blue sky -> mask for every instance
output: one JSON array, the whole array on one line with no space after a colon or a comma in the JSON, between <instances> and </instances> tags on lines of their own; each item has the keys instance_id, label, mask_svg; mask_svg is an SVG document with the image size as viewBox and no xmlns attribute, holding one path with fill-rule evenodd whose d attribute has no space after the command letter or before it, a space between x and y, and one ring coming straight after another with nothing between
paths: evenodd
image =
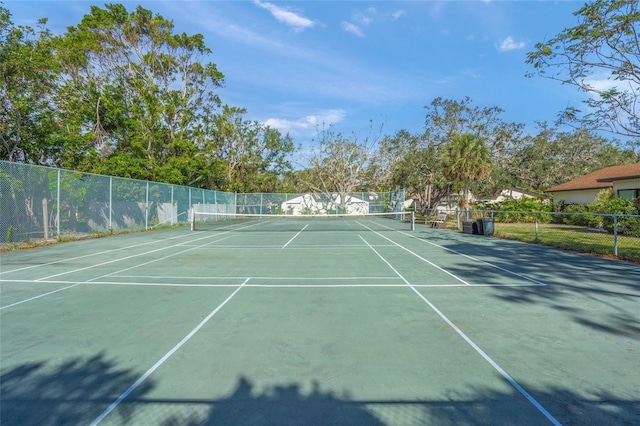
<instances>
[{"instance_id":1,"label":"blue sky","mask_svg":"<svg viewBox=\"0 0 640 426\"><path fill-rule=\"evenodd\" d=\"M501 107L503 120L525 124L529 133L536 133L535 121L553 122L558 112L570 105L580 107L582 96L575 88L538 77L528 78L524 74L532 68L524 62L536 42L547 40L578 22L573 14L585 2L573 1L182 1L119 1L132 11L138 4L174 22L176 32L204 34L206 44L213 52L207 61L215 63L225 76L225 86L219 93L224 103L249 109L247 118L268 124L290 134L297 144L314 137L317 125L330 124L345 135L366 132L369 121L384 126L383 134L393 135L401 128L417 134L424 130L425 107L435 98L461 100L468 95L477 107ZM77 25L93 5L103 6L105 2L81 1L4 1L4 6L11 11L13 23L34 25L37 18L48 17L48 29L61 34L67 26Z\"/></svg>"}]
</instances>

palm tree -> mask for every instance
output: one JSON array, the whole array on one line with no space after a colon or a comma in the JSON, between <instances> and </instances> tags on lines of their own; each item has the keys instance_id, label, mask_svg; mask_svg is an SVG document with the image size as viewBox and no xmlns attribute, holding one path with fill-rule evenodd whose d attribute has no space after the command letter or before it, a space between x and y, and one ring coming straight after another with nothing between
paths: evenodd
<instances>
[{"instance_id":1,"label":"palm tree","mask_svg":"<svg viewBox=\"0 0 640 426\"><path fill-rule=\"evenodd\" d=\"M442 148L443 172L444 176L456 186L463 189L463 208L467 209L469 205L469 189L472 182L486 179L491 174L491 154L489 149L484 140L477 136L467 133L452 136L448 142L444 144Z\"/></svg>"}]
</instances>

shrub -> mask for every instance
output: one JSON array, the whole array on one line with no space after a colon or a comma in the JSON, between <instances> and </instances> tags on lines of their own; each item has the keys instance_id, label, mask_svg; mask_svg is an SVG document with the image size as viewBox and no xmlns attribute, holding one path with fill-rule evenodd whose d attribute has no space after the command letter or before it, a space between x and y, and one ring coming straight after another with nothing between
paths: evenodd
<instances>
[{"instance_id":1,"label":"shrub","mask_svg":"<svg viewBox=\"0 0 640 426\"><path fill-rule=\"evenodd\" d=\"M533 223L537 215L539 222L546 223L551 222L551 216L537 213L547 212L551 211L550 204L544 200L531 198L524 198L519 200L513 199L509 199L501 202L489 204L490 203L477 203L480 208L500 211L496 214L495 219L500 222L511 223Z\"/></svg>"}]
</instances>

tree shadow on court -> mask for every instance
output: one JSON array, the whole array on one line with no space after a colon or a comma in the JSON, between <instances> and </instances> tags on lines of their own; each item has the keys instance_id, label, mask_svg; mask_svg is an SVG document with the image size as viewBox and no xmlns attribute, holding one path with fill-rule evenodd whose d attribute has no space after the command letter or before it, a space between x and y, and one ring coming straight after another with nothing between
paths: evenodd
<instances>
[{"instance_id":1,"label":"tree shadow on court","mask_svg":"<svg viewBox=\"0 0 640 426\"><path fill-rule=\"evenodd\" d=\"M547 425L551 422L537 408L514 389L510 392L502 392L486 387L470 388L462 394L446 389L437 390L431 389L430 394L438 393L443 397L435 400L413 399L394 399L360 400L351 397L347 394L339 395L321 391L317 382L311 392L304 392L302 386L296 383L272 387L265 390L258 390L248 378L239 378L235 389L228 397L217 400L175 400L162 402L171 406L161 411L174 413L157 424L164 426L203 426L216 425L237 426L314 425L355 426L364 425L435 424L443 426L454 425ZM554 388L533 393L534 398L562 424L606 424L631 425L640 420L640 403L636 400L620 400L605 391L595 392L586 397L565 389ZM186 413L198 411L200 415Z\"/></svg>"},{"instance_id":2,"label":"tree shadow on court","mask_svg":"<svg viewBox=\"0 0 640 426\"><path fill-rule=\"evenodd\" d=\"M103 354L99 354L90 358L72 358L62 361L58 366L50 362L31 362L9 369L3 369L0 379L0 395L1 399L0 422L3 426L16 425L68 425L89 424L141 375L139 373L119 366ZM138 395L143 395L154 387L152 380L147 380L135 390ZM131 414L125 406L120 408L118 413L122 418L124 424Z\"/></svg>"},{"instance_id":3,"label":"tree shadow on court","mask_svg":"<svg viewBox=\"0 0 640 426\"><path fill-rule=\"evenodd\" d=\"M542 303L562 313L572 321L595 330L618 336L633 338L640 336L640 323L636 306L640 301L640 265L628 262L608 259L565 251L548 247L498 239L467 235L452 240L439 236L427 239L451 250L490 263L492 267L461 257L459 262L454 262L448 265L439 265L457 276L476 284L509 283L529 284L531 286L495 287L495 298L512 303L527 304ZM543 283L545 286L535 286L535 282ZM520 275L511 274L507 271L515 272ZM528 282L521 277L533 280Z\"/></svg>"},{"instance_id":4,"label":"tree shadow on court","mask_svg":"<svg viewBox=\"0 0 640 426\"><path fill-rule=\"evenodd\" d=\"M208 414L204 416L191 416L186 419L175 415L162 422L162 426L197 425L257 426L278 425L385 425L368 411L363 403L351 401L348 394L339 395L321 390L318 383L314 381L312 390L306 392L299 383L272 386L260 389L245 377L240 377L232 393L227 397L218 400L206 402Z\"/></svg>"}]
</instances>

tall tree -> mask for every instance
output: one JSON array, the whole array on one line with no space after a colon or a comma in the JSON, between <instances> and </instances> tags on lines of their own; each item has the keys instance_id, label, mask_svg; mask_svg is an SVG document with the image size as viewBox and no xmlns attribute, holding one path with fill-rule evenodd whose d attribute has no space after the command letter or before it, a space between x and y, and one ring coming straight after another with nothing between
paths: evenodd
<instances>
[{"instance_id":1,"label":"tall tree","mask_svg":"<svg viewBox=\"0 0 640 426\"><path fill-rule=\"evenodd\" d=\"M378 149L368 169L368 173L377 175L380 183L377 187L389 189L404 189L408 196L417 198L420 204L426 209L430 209L449 193L450 188L443 176L441 170L441 163L436 145L431 139L427 139L425 135L412 134L405 130L400 130L393 136L387 136L381 141Z\"/></svg>"},{"instance_id":2,"label":"tall tree","mask_svg":"<svg viewBox=\"0 0 640 426\"><path fill-rule=\"evenodd\" d=\"M478 181L474 183L474 190L482 189L489 193L512 185L511 174L508 170L512 160L512 156L521 142L524 126L521 124L505 122L501 117L503 110L497 106L489 107L476 107L468 96L459 101L440 98L435 98L427 108L427 113L425 119L425 137L439 146L450 141L452 137L463 134L469 134L483 140L489 150L493 165L491 174L480 186Z\"/></svg>"},{"instance_id":3,"label":"tall tree","mask_svg":"<svg viewBox=\"0 0 640 426\"><path fill-rule=\"evenodd\" d=\"M454 186L462 189L463 193L462 208L469 208L469 192L471 184L476 181L480 181L485 179L490 175L491 169L491 158L489 149L484 140L475 135L466 133L452 136L446 144L442 147L443 165L443 172L446 178L449 179Z\"/></svg>"},{"instance_id":4,"label":"tall tree","mask_svg":"<svg viewBox=\"0 0 640 426\"><path fill-rule=\"evenodd\" d=\"M583 130L578 130L570 132L561 132L545 123L539 123L540 129L537 134L524 138L522 145L514 155L510 165L517 186L527 190L542 192L550 187L605 167L636 162L638 157L634 150L623 145L617 145L599 135Z\"/></svg>"},{"instance_id":5,"label":"tall tree","mask_svg":"<svg viewBox=\"0 0 640 426\"><path fill-rule=\"evenodd\" d=\"M567 123L578 122L581 127L611 131L616 134L635 137L640 136L640 110L638 110L638 97L640 93L640 33L640 13L637 0L598 0L585 3L574 15L579 19L578 24L562 31L548 41L537 43L534 50L528 54L527 61L535 70L527 75L538 75L572 85L588 95L585 102L588 112L581 117L581 110L571 106L561 113L561 121Z\"/></svg>"},{"instance_id":6,"label":"tall tree","mask_svg":"<svg viewBox=\"0 0 640 426\"><path fill-rule=\"evenodd\" d=\"M58 52L68 72L60 93L59 104L63 112L63 123L70 129L72 150L90 155L95 152L108 170L117 167L116 173L129 169L134 170L137 178L176 181L175 168L184 169L180 176L191 173L199 166L191 161L206 135L201 134L208 118L219 107L220 101L216 91L223 83L223 76L213 63L201 63L202 59L212 52L205 45L202 35L173 34L173 23L139 6L131 13L121 4L107 4L104 9L94 5L78 26L68 28L68 32L58 40ZM64 158L68 167L82 166L72 154Z\"/></svg>"},{"instance_id":7,"label":"tall tree","mask_svg":"<svg viewBox=\"0 0 640 426\"><path fill-rule=\"evenodd\" d=\"M55 60L51 33L46 28L46 18L39 21L37 30L28 26L17 26L12 23L10 12L0 5L0 159L11 161L23 161L38 164L50 164L56 155L55 147L51 145L51 137L58 129L52 97L55 92L55 84L61 69Z\"/></svg>"},{"instance_id":8,"label":"tall tree","mask_svg":"<svg viewBox=\"0 0 640 426\"><path fill-rule=\"evenodd\" d=\"M370 163L376 148L381 129L376 134L371 126L366 136L362 137L354 133L350 137L346 137L339 133L334 132L330 127L318 128L318 138L306 156L310 172L305 176L308 180L304 183L314 191L324 194L332 204L344 210L349 200L348 194L357 190L363 182L365 169Z\"/></svg>"},{"instance_id":9,"label":"tall tree","mask_svg":"<svg viewBox=\"0 0 640 426\"><path fill-rule=\"evenodd\" d=\"M239 192L271 192L277 187L278 181L283 175L291 170L288 156L294 152L294 144L288 135L283 135L277 130L255 121L245 120L244 115L247 109L228 106L224 105L221 113L215 116L212 130L211 155L217 158L224 164L225 184L221 189Z\"/></svg>"}]
</instances>

